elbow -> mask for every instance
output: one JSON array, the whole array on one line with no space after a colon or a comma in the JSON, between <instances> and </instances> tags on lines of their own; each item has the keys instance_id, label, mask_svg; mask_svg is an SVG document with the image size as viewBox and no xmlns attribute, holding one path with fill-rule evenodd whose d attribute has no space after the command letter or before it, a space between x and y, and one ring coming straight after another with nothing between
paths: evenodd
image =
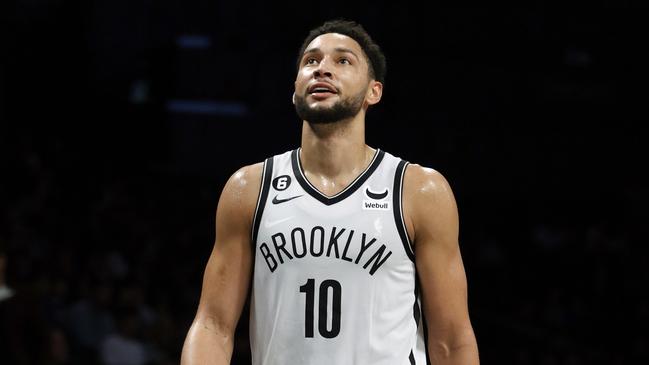
<instances>
[{"instance_id":1,"label":"elbow","mask_svg":"<svg viewBox=\"0 0 649 365\"><path fill-rule=\"evenodd\" d=\"M462 353L468 351L472 351L477 348L475 341L457 342L450 343L446 342L439 341L429 346L429 351L434 353L439 357L445 359L449 359L454 357L458 353Z\"/></svg>"},{"instance_id":2,"label":"elbow","mask_svg":"<svg viewBox=\"0 0 649 365\"><path fill-rule=\"evenodd\" d=\"M227 341L227 340L232 338L234 334L234 330L233 326L227 324L223 321L218 318L214 316L208 315L197 315L193 322L192 327L198 330L211 332L216 335L220 338Z\"/></svg>"},{"instance_id":3,"label":"elbow","mask_svg":"<svg viewBox=\"0 0 649 365\"><path fill-rule=\"evenodd\" d=\"M461 335L446 339L429 339L428 343L429 347L428 350L433 363L446 364L478 364L478 351L476 339L472 331Z\"/></svg>"}]
</instances>

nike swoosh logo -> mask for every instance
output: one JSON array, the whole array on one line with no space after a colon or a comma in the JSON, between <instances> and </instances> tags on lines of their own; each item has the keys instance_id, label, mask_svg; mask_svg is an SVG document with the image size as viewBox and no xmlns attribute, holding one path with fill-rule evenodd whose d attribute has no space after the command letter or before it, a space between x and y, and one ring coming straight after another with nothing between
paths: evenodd
<instances>
[{"instance_id":1,"label":"nike swoosh logo","mask_svg":"<svg viewBox=\"0 0 649 365\"><path fill-rule=\"evenodd\" d=\"M367 188L366 191L367 196L373 199L379 200L384 198L387 197L388 193L388 189L386 187L386 190L382 193L374 193L369 190L369 188Z\"/></svg>"},{"instance_id":2,"label":"nike swoosh logo","mask_svg":"<svg viewBox=\"0 0 649 365\"><path fill-rule=\"evenodd\" d=\"M294 218L293 217L293 216L289 217L288 217L280 219L273 221L266 221L264 224L265 228L269 228L276 225L287 221Z\"/></svg>"},{"instance_id":3,"label":"nike swoosh logo","mask_svg":"<svg viewBox=\"0 0 649 365\"><path fill-rule=\"evenodd\" d=\"M277 195L273 198L272 203L274 204L278 204L282 203L298 198L302 196L303 195L299 195L291 197L284 199L278 199L278 197Z\"/></svg>"}]
</instances>

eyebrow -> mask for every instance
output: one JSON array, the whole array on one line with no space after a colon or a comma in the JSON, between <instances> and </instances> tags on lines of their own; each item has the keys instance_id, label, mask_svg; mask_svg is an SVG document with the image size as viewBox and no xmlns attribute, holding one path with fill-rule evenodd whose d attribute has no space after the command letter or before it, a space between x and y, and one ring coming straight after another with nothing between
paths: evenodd
<instances>
[{"instance_id":1,"label":"eyebrow","mask_svg":"<svg viewBox=\"0 0 649 365\"><path fill-rule=\"evenodd\" d=\"M337 47L333 49L337 52L344 53L349 53L353 55L356 59L360 59L356 53L350 49L348 48L341 47ZM307 54L316 53L321 52L320 48L312 48L305 51L303 56Z\"/></svg>"}]
</instances>

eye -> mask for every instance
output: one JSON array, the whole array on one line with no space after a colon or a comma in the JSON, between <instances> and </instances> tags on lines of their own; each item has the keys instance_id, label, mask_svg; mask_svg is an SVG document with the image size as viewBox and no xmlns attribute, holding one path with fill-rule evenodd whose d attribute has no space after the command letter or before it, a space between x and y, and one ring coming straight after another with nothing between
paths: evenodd
<instances>
[{"instance_id":1,"label":"eye","mask_svg":"<svg viewBox=\"0 0 649 365\"><path fill-rule=\"evenodd\" d=\"M304 63L308 65L312 65L317 63L317 59L312 57L311 58L307 58Z\"/></svg>"},{"instance_id":2,"label":"eye","mask_svg":"<svg viewBox=\"0 0 649 365\"><path fill-rule=\"evenodd\" d=\"M352 63L348 60L350 59L345 58L341 58L339 61L339 63L344 64L350 64Z\"/></svg>"}]
</instances>

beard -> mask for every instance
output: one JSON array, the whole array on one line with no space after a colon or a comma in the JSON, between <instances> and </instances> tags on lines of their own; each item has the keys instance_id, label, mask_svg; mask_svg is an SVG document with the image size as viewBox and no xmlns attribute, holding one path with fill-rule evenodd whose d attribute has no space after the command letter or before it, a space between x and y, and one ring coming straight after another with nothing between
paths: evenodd
<instances>
[{"instance_id":1,"label":"beard","mask_svg":"<svg viewBox=\"0 0 649 365\"><path fill-rule=\"evenodd\" d=\"M356 116L363 106L364 97L366 92L364 91L356 95L340 100L330 107L310 107L306 101L306 97L296 95L295 102L295 106L296 112L301 119L311 124L326 124L333 123Z\"/></svg>"}]
</instances>

